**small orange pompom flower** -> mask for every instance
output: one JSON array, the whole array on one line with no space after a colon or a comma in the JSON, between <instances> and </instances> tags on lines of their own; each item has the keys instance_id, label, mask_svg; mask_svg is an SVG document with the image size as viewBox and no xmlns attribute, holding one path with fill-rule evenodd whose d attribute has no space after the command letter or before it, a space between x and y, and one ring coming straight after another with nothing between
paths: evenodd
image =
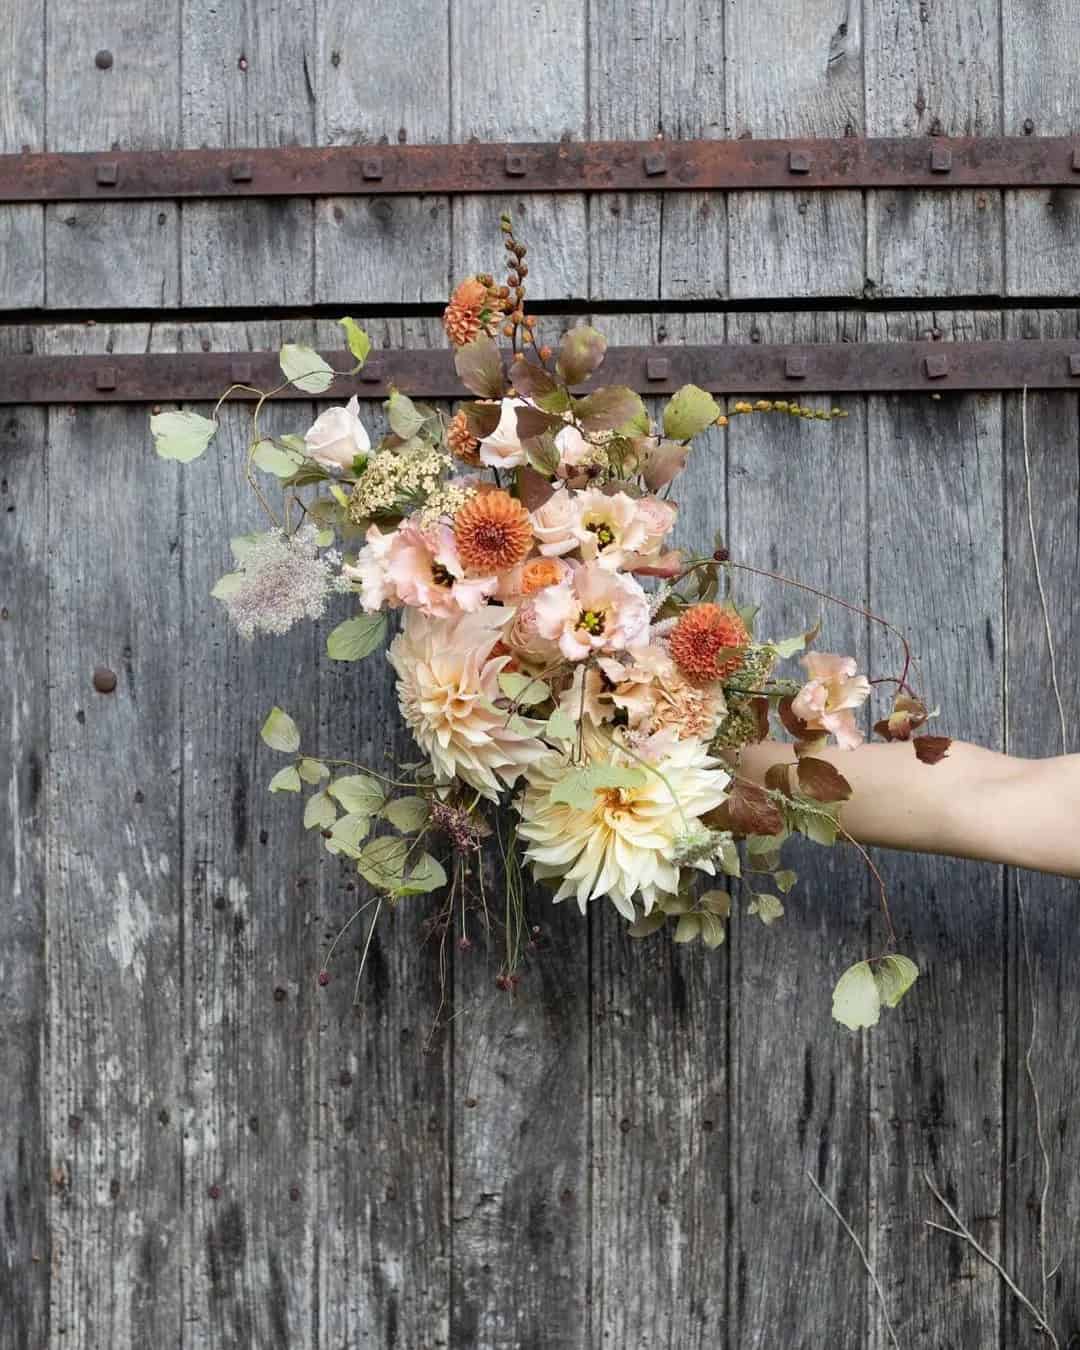
<instances>
[{"instance_id":1,"label":"small orange pompom flower","mask_svg":"<svg viewBox=\"0 0 1080 1350\"><path fill-rule=\"evenodd\" d=\"M528 596L548 587L559 583L567 573L567 567L554 558L538 557L526 563L521 574L521 590L523 595Z\"/></svg>"},{"instance_id":2,"label":"small orange pompom flower","mask_svg":"<svg viewBox=\"0 0 1080 1350\"><path fill-rule=\"evenodd\" d=\"M750 635L738 613L733 608L703 602L685 611L670 634L669 645L672 657L681 671L695 683L707 683L727 678L743 666L745 659L743 652L731 650L745 647L750 641Z\"/></svg>"},{"instance_id":3,"label":"small orange pompom flower","mask_svg":"<svg viewBox=\"0 0 1080 1350\"><path fill-rule=\"evenodd\" d=\"M481 575L487 575L508 570L523 560L532 546L533 533L529 514L519 502L501 489L476 493L455 513L453 529L459 556L466 569Z\"/></svg>"},{"instance_id":4,"label":"small orange pompom flower","mask_svg":"<svg viewBox=\"0 0 1080 1350\"><path fill-rule=\"evenodd\" d=\"M464 411L458 411L451 420L447 428L446 437L447 445L452 454L464 463L474 466L480 466L479 441L472 433Z\"/></svg>"},{"instance_id":5,"label":"small orange pompom flower","mask_svg":"<svg viewBox=\"0 0 1080 1350\"><path fill-rule=\"evenodd\" d=\"M493 337L505 307L505 302L493 288L474 275L460 283L454 292L443 314L443 325L449 339L456 346L462 346L474 340L483 332Z\"/></svg>"}]
</instances>

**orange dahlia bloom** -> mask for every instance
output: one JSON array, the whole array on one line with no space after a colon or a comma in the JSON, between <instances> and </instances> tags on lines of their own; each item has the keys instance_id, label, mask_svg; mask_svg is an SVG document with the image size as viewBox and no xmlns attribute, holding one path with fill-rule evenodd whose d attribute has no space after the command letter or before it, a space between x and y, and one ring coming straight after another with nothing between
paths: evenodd
<instances>
[{"instance_id":1,"label":"orange dahlia bloom","mask_svg":"<svg viewBox=\"0 0 1080 1350\"><path fill-rule=\"evenodd\" d=\"M465 568L482 576L510 569L524 559L532 546L532 528L528 512L518 501L500 488L475 494L458 510L454 518L454 536L460 559Z\"/></svg>"},{"instance_id":2,"label":"orange dahlia bloom","mask_svg":"<svg viewBox=\"0 0 1080 1350\"><path fill-rule=\"evenodd\" d=\"M452 418L447 428L446 439L448 447L453 455L463 462L473 466L479 466L481 462L479 452L479 442L471 431L464 411L459 411Z\"/></svg>"},{"instance_id":3,"label":"orange dahlia bloom","mask_svg":"<svg viewBox=\"0 0 1080 1350\"><path fill-rule=\"evenodd\" d=\"M669 648L676 665L691 680L698 683L706 683L725 679L740 669L746 660L743 653L731 649L744 648L750 641L750 634L734 608L704 602L688 609L679 619L669 638Z\"/></svg>"},{"instance_id":4,"label":"orange dahlia bloom","mask_svg":"<svg viewBox=\"0 0 1080 1350\"><path fill-rule=\"evenodd\" d=\"M474 275L460 283L454 292L443 314L444 329L453 345L462 346L474 340L482 332L493 335L505 306L504 301L487 285Z\"/></svg>"}]
</instances>

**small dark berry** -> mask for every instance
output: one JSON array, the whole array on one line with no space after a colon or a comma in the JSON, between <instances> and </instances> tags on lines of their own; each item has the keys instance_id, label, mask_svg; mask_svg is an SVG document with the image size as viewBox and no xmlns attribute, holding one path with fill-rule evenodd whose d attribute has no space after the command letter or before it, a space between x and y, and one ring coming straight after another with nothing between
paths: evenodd
<instances>
[{"instance_id":1,"label":"small dark berry","mask_svg":"<svg viewBox=\"0 0 1080 1350\"><path fill-rule=\"evenodd\" d=\"M323 970L318 973L317 982L320 987L325 987L330 983L331 977L330 972L326 970Z\"/></svg>"}]
</instances>

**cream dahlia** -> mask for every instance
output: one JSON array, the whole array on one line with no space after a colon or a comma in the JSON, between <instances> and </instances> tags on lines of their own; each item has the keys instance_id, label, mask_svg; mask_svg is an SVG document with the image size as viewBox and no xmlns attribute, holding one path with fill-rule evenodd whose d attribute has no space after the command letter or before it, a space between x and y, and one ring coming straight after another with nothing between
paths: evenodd
<instances>
[{"instance_id":1,"label":"cream dahlia","mask_svg":"<svg viewBox=\"0 0 1080 1350\"><path fill-rule=\"evenodd\" d=\"M525 854L538 878L563 878L554 898L557 902L574 895L583 913L589 900L607 895L626 918L635 918L634 897L639 896L647 914L662 893L677 894L680 868L672 860L675 843L700 817L724 802L729 778L699 741L670 739L663 747L661 778L600 733L586 728L582 737L588 765L607 764L638 771L641 780L636 786L597 788L587 809L551 800L551 792L569 770L564 758L551 752L527 771L527 785L517 804L522 819L517 832L528 844ZM711 875L716 871L710 858L694 864Z\"/></svg>"},{"instance_id":2,"label":"cream dahlia","mask_svg":"<svg viewBox=\"0 0 1080 1350\"><path fill-rule=\"evenodd\" d=\"M505 614L499 607L489 607L453 619L433 620L414 610L407 611L403 628L390 646L387 657L396 672L399 704L403 717L442 782L458 776L491 801L497 800L501 783L512 784L527 767L537 762L548 751L537 739L524 733L522 727L539 730L543 724L508 718L506 710L495 707L495 701L503 697L497 679L511 657L492 655Z\"/></svg>"}]
</instances>

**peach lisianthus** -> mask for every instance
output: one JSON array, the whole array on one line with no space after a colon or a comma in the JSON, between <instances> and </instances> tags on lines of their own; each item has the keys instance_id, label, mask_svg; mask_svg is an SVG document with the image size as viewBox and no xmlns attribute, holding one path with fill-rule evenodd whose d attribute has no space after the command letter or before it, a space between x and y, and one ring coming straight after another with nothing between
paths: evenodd
<instances>
[{"instance_id":1,"label":"peach lisianthus","mask_svg":"<svg viewBox=\"0 0 1080 1350\"><path fill-rule=\"evenodd\" d=\"M809 677L792 702L792 711L813 731L833 733L840 748L856 749L866 738L856 724L854 712L870 696L870 685L866 676L856 676L856 659L835 654L811 652L799 659Z\"/></svg>"},{"instance_id":2,"label":"peach lisianthus","mask_svg":"<svg viewBox=\"0 0 1080 1350\"><path fill-rule=\"evenodd\" d=\"M650 617L647 594L633 578L610 571L593 561L577 567L570 577L558 585L543 589L532 599L539 635L557 642L566 659L577 661L597 652L615 652L634 648L647 643Z\"/></svg>"},{"instance_id":3,"label":"peach lisianthus","mask_svg":"<svg viewBox=\"0 0 1080 1350\"><path fill-rule=\"evenodd\" d=\"M430 617L447 618L480 609L498 585L494 576L467 578L456 544L453 530L444 523L425 528L406 522L398 528L386 555L385 570L389 582L401 603L418 608Z\"/></svg>"}]
</instances>

